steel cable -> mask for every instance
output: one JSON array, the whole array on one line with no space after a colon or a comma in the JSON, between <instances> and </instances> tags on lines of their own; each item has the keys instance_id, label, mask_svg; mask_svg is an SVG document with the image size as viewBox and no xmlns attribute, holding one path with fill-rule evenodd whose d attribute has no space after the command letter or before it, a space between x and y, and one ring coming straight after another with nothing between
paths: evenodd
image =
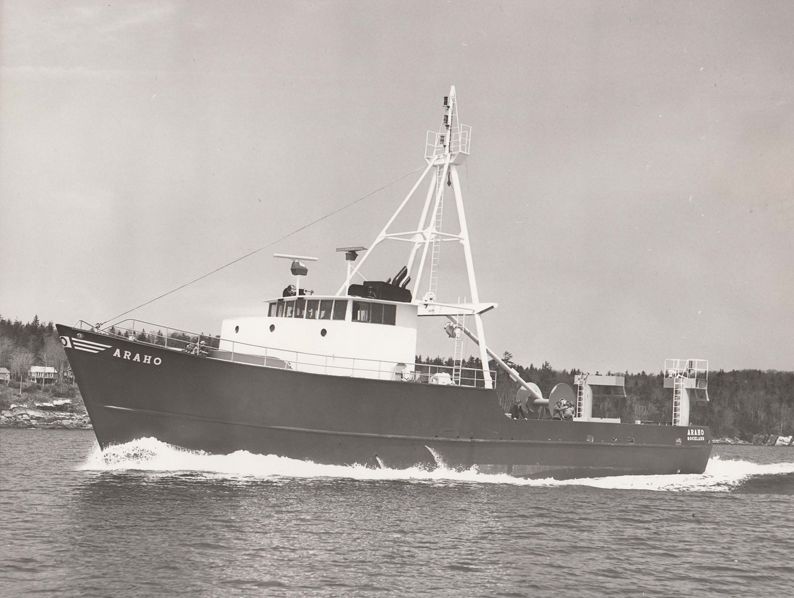
<instances>
[{"instance_id":1,"label":"steel cable","mask_svg":"<svg viewBox=\"0 0 794 598\"><path fill-rule=\"evenodd\" d=\"M331 211L308 223L301 226L265 245L236 258L202 275L180 285L138 305L97 324L103 326L109 322L114 321L141 308L146 306L202 280L222 270L281 242L300 232L365 200L407 177L424 169L423 167L415 169L364 195L336 209Z\"/></svg>"}]
</instances>

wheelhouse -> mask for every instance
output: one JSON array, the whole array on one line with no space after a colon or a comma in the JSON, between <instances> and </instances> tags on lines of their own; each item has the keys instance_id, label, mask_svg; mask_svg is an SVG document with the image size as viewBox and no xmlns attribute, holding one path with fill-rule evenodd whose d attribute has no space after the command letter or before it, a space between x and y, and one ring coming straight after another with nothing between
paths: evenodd
<instances>
[{"instance_id":1,"label":"wheelhouse","mask_svg":"<svg viewBox=\"0 0 794 598\"><path fill-rule=\"evenodd\" d=\"M410 303L353 296L326 296L307 295L279 298L268 301L267 316L225 319L222 325L220 350L263 356L264 347L268 347L266 355L284 360L294 369L313 372L324 371L332 374L384 379L403 377L415 360L417 332L417 305Z\"/></svg>"}]
</instances>

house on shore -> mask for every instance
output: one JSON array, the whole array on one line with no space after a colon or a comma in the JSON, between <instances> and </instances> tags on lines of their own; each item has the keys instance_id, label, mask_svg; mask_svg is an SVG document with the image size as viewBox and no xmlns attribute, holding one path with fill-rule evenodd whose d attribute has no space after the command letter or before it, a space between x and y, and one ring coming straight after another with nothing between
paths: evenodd
<instances>
[{"instance_id":1,"label":"house on shore","mask_svg":"<svg viewBox=\"0 0 794 598\"><path fill-rule=\"evenodd\" d=\"M3 367L0 367L0 383L4 382L7 386L10 382L11 376L10 372L7 368Z\"/></svg>"},{"instance_id":2,"label":"house on shore","mask_svg":"<svg viewBox=\"0 0 794 598\"><path fill-rule=\"evenodd\" d=\"M28 373L29 379L34 382L42 384L43 383L53 382L57 380L57 371L54 367L48 366L31 366Z\"/></svg>"}]
</instances>

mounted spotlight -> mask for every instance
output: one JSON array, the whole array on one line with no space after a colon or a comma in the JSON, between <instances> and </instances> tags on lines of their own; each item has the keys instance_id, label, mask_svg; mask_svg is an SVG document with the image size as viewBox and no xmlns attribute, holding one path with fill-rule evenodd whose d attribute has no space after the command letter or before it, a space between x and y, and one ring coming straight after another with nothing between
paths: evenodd
<instances>
[{"instance_id":1,"label":"mounted spotlight","mask_svg":"<svg viewBox=\"0 0 794 598\"><path fill-rule=\"evenodd\" d=\"M275 253L272 257L292 260L290 268L290 272L295 278L295 295L300 295L300 277L308 275L308 268L302 261L318 261L319 258L307 256L301 256L285 254L281 254Z\"/></svg>"}]
</instances>

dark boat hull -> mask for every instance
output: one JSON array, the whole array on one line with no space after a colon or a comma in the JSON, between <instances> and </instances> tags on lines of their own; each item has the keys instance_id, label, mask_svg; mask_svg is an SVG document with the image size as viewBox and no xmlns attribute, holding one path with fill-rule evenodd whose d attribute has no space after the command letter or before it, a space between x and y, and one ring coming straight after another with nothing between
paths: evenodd
<instances>
[{"instance_id":1,"label":"dark boat hull","mask_svg":"<svg viewBox=\"0 0 794 598\"><path fill-rule=\"evenodd\" d=\"M532 477L572 477L638 474L703 473L709 458L712 442L707 428L541 420L513 420L506 417L493 390L332 376L250 365L191 355L157 346L57 325L101 447L150 436L176 446L218 454L240 450L333 464L362 464L400 468L419 464L466 468L477 466L480 471Z\"/></svg>"}]
</instances>

